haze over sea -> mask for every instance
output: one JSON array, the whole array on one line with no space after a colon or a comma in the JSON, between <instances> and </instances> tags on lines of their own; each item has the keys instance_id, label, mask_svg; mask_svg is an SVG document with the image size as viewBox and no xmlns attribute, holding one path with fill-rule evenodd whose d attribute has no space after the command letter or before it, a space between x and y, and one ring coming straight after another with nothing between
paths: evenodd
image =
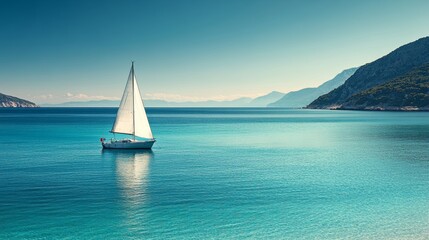
<instances>
[{"instance_id":1,"label":"haze over sea","mask_svg":"<svg viewBox=\"0 0 429 240\"><path fill-rule=\"evenodd\" d=\"M377 112L239 108L148 108L148 115L157 141L152 152L114 150L102 151L99 141L100 137L108 137L116 112L116 108L39 108L35 109L0 109L0 235L0 239L90 239L164 239L168 238L187 239L261 238L272 239L429 239L429 112Z\"/></svg>"}]
</instances>

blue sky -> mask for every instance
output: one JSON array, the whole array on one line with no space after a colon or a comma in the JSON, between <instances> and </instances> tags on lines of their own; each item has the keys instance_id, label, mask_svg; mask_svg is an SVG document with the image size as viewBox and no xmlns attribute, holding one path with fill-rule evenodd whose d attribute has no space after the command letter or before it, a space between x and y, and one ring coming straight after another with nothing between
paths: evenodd
<instances>
[{"instance_id":1,"label":"blue sky","mask_svg":"<svg viewBox=\"0 0 429 240\"><path fill-rule=\"evenodd\" d=\"M132 60L136 61L136 72L144 98L158 98L177 101L213 99L230 99L242 96L258 96L274 90L285 92L319 85L344 69L362 65L372 61L407 43L429 35L429 1L397 1L389 0L367 1L314 1L224 0L120 1L47 1L24 1L0 0L0 92L32 100L38 103L54 103L79 100L117 99L121 96Z\"/></svg>"}]
</instances>

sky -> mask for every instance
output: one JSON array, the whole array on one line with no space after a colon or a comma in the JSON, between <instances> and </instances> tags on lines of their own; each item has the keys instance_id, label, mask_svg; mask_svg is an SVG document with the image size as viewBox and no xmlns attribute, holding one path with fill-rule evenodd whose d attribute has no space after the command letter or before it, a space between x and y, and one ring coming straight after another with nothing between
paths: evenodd
<instances>
[{"instance_id":1,"label":"sky","mask_svg":"<svg viewBox=\"0 0 429 240\"><path fill-rule=\"evenodd\" d=\"M33 1L11 0L0 0L0 92L30 100L39 104L108 99L120 99L127 79L132 60L135 60L135 71L144 98L175 101L228 100L240 97L256 97L274 90L284 92L317 86L330 79L343 70L369 63L403 45L429 35L429 1L411 0L396 1L392 0L328 0L324 1L294 0L175 0L139 1L123 0L119 1L71 0L54 1L46 0Z\"/></svg>"}]
</instances>

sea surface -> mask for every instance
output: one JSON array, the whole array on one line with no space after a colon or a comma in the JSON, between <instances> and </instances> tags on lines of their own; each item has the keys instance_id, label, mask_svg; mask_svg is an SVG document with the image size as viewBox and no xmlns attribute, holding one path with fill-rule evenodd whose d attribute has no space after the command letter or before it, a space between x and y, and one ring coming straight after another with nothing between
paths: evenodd
<instances>
[{"instance_id":1,"label":"sea surface","mask_svg":"<svg viewBox=\"0 0 429 240\"><path fill-rule=\"evenodd\" d=\"M148 116L157 141L152 151L101 150L100 137L112 138L109 133L116 113L115 108L38 108L34 109L0 109L0 239L429 239L429 112L380 112L239 108L148 108Z\"/></svg>"}]
</instances>

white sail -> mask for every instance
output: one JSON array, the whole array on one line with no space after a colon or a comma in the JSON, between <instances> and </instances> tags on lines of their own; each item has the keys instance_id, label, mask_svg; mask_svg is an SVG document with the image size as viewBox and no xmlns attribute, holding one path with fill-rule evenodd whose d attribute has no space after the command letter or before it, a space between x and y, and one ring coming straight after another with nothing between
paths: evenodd
<instances>
[{"instance_id":1,"label":"white sail","mask_svg":"<svg viewBox=\"0 0 429 240\"><path fill-rule=\"evenodd\" d=\"M133 105L134 99L133 101L134 96L133 91L133 74L131 69L125 89L122 98L117 114L116 119L113 125L111 132L117 133L130 134L134 134L134 109Z\"/></svg>"},{"instance_id":2,"label":"white sail","mask_svg":"<svg viewBox=\"0 0 429 240\"><path fill-rule=\"evenodd\" d=\"M153 139L153 137L147 117L144 106L135 76L134 71L134 66L132 65L128 79L122 98L117 114L116 119L113 125L111 132L116 133L128 134L140 137L145 138Z\"/></svg>"},{"instance_id":3,"label":"white sail","mask_svg":"<svg viewBox=\"0 0 429 240\"><path fill-rule=\"evenodd\" d=\"M133 83L134 85L134 135L139 137L153 139L153 137L152 133L146 113L143 101L140 92L137 81L134 74L133 73L134 77Z\"/></svg>"}]
</instances>

